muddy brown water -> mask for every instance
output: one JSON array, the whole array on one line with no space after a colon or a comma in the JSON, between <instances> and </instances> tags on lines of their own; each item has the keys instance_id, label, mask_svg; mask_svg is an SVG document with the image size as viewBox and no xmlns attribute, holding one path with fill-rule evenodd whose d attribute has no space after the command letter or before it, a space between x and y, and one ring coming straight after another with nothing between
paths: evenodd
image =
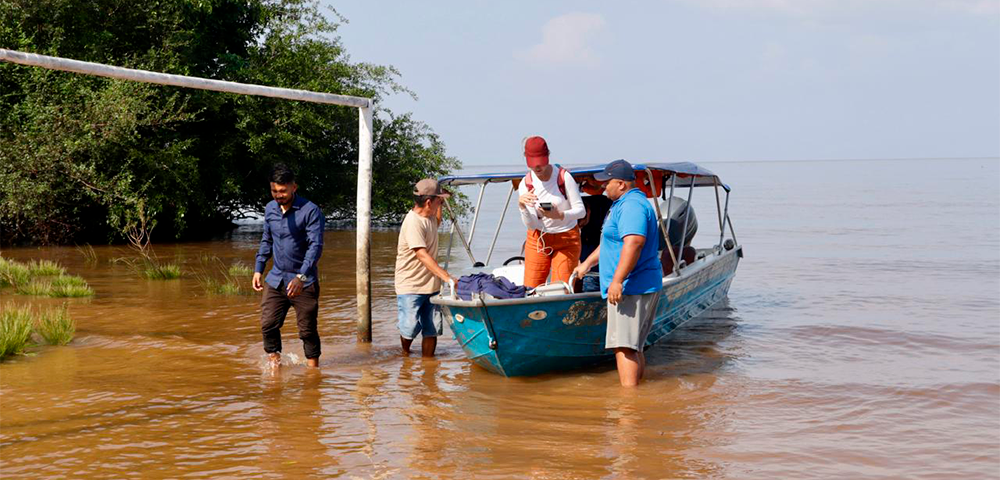
<instances>
[{"instance_id":1,"label":"muddy brown water","mask_svg":"<svg viewBox=\"0 0 1000 480\"><path fill-rule=\"evenodd\" d=\"M470 365L448 331L440 340L437 359L400 356L391 278L396 233L376 230L373 240L374 343L355 343L354 231L327 231L321 266L320 328L324 351L319 372L304 368L293 321L284 325L285 365L276 375L263 368L257 296L208 296L193 276L208 257L251 264L259 235L251 225L220 241L156 246L159 257L180 262L186 277L172 281L145 281L107 260L127 253L119 247L96 247L99 262L89 265L74 247L6 249L5 258L57 260L90 283L97 296L68 302L79 331L68 347L44 347L0 364L0 474L4 478L643 478L1000 478L1000 164L988 160L956 162L944 171L934 162L835 162L724 164L708 165L735 188L731 209L738 236L747 252L727 300L649 350L648 376L638 389L621 389L612 366L541 377L505 379ZM522 234L514 217L493 261L516 254ZM485 255L500 208L480 219L476 255ZM698 212L703 230L695 240L710 243L714 199ZM4 292L2 301L38 304L60 303ZM496 192L483 203L502 201L506 192Z\"/></svg>"}]
</instances>

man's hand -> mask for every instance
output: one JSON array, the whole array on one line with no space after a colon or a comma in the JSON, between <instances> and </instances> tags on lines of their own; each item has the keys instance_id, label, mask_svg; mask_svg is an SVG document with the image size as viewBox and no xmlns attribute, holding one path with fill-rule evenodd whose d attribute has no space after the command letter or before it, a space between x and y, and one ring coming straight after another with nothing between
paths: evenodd
<instances>
[{"instance_id":1,"label":"man's hand","mask_svg":"<svg viewBox=\"0 0 1000 480\"><path fill-rule=\"evenodd\" d=\"M578 280L582 280L589 271L591 267L590 267L584 263L581 263L573 270L572 275L575 275Z\"/></svg>"},{"instance_id":2,"label":"man's hand","mask_svg":"<svg viewBox=\"0 0 1000 480\"><path fill-rule=\"evenodd\" d=\"M296 277L289 282L286 292L289 298L293 298L297 296L302 292L303 286L303 282Z\"/></svg>"},{"instance_id":3,"label":"man's hand","mask_svg":"<svg viewBox=\"0 0 1000 480\"><path fill-rule=\"evenodd\" d=\"M537 196L530 192L523 195L520 195L518 199L518 205L520 209L524 210L530 205L534 205L537 200Z\"/></svg>"},{"instance_id":4,"label":"man's hand","mask_svg":"<svg viewBox=\"0 0 1000 480\"><path fill-rule=\"evenodd\" d=\"M259 272L254 272L252 280L252 288L258 292L263 290L262 281L261 283L262 274Z\"/></svg>"},{"instance_id":5,"label":"man's hand","mask_svg":"<svg viewBox=\"0 0 1000 480\"><path fill-rule=\"evenodd\" d=\"M607 300L609 304L616 305L621 301L622 297L623 285L619 282L612 282L608 288L608 293Z\"/></svg>"}]
</instances>

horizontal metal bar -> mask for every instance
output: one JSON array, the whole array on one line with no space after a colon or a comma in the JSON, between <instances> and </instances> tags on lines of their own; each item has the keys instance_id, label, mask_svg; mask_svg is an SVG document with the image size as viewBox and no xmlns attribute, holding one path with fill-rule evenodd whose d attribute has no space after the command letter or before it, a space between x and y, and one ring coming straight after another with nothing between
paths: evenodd
<instances>
[{"instance_id":1,"label":"horizontal metal bar","mask_svg":"<svg viewBox=\"0 0 1000 480\"><path fill-rule=\"evenodd\" d=\"M0 60L23 65L40 67L50 69L140 82L250 95L278 98L316 103L340 105L361 108L370 108L373 102L367 98L316 92L304 90L273 87L162 73L126 68L4 49L0 49Z\"/></svg>"}]
</instances>

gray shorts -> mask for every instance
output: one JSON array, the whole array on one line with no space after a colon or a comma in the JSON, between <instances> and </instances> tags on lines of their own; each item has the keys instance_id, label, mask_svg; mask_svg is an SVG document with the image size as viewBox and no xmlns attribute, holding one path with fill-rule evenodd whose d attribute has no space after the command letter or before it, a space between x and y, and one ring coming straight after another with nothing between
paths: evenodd
<instances>
[{"instance_id":1,"label":"gray shorts","mask_svg":"<svg viewBox=\"0 0 1000 480\"><path fill-rule=\"evenodd\" d=\"M651 293L639 295L623 295L621 301L616 305L608 304L607 316L608 320L607 325L605 349L626 348L641 351L652 325L661 293L657 291Z\"/></svg>"}]
</instances>

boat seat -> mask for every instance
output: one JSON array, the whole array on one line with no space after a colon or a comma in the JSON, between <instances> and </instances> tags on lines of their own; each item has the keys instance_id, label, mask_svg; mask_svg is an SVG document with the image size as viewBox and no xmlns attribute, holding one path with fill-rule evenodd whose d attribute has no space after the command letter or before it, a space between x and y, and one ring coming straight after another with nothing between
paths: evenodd
<instances>
[{"instance_id":1,"label":"boat seat","mask_svg":"<svg viewBox=\"0 0 1000 480\"><path fill-rule=\"evenodd\" d=\"M568 284L564 282L554 282L548 284L540 285L534 289L533 294L539 296L547 296L562 295L571 293L571 290Z\"/></svg>"},{"instance_id":2,"label":"boat seat","mask_svg":"<svg viewBox=\"0 0 1000 480\"><path fill-rule=\"evenodd\" d=\"M516 264L514 265L507 265L493 269L492 274L497 277L501 276L506 278L516 285L523 285L524 275L524 264Z\"/></svg>"},{"instance_id":3,"label":"boat seat","mask_svg":"<svg viewBox=\"0 0 1000 480\"><path fill-rule=\"evenodd\" d=\"M673 272L673 260L671 257L670 253L666 248L661 253L661 261L663 274L667 275ZM689 245L684 248L682 258L684 265L689 265L696 261L697 257L697 253L696 249Z\"/></svg>"}]
</instances>

